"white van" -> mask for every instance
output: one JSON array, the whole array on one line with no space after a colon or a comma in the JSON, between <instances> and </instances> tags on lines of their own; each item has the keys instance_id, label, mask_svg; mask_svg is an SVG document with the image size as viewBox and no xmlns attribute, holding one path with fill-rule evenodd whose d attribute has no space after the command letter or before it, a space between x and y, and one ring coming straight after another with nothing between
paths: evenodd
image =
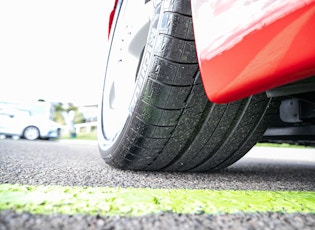
<instances>
[{"instance_id":1,"label":"white van","mask_svg":"<svg viewBox=\"0 0 315 230\"><path fill-rule=\"evenodd\" d=\"M43 102L38 102L26 104L24 103L0 102L0 135L4 136L8 136L20 138L24 138L29 140L42 139L46 139L59 138L61 134L61 125L53 121L54 108L51 103Z\"/></svg>"}]
</instances>

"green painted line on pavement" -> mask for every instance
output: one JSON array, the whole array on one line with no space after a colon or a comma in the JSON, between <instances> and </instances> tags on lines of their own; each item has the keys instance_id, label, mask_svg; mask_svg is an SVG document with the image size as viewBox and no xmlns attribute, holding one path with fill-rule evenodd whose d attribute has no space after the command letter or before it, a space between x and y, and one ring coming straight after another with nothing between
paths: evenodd
<instances>
[{"instance_id":1,"label":"green painted line on pavement","mask_svg":"<svg viewBox=\"0 0 315 230\"><path fill-rule=\"evenodd\" d=\"M9 184L2 184L0 187L0 210L5 210L12 209L18 212L26 211L36 214L50 214L54 213L67 214L75 214L135 216L166 212L186 214L199 214L204 213L209 214L230 213L245 212L249 213L258 212L276 212L291 213L295 212L310 213L315 213L315 192L301 191L270 191L206 190L172 189L127 188L94 187L42 186L36 186Z\"/></svg>"}]
</instances>

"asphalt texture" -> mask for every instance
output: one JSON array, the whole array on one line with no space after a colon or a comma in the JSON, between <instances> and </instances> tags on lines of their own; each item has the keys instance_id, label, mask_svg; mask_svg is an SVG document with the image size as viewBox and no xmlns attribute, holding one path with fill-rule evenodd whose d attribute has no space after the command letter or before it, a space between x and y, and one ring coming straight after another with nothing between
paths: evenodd
<instances>
[{"instance_id":1,"label":"asphalt texture","mask_svg":"<svg viewBox=\"0 0 315 230\"><path fill-rule=\"evenodd\" d=\"M224 190L258 190L281 191L315 191L315 149L301 149L256 147L241 160L232 166L220 172L210 174L206 173L179 173L157 172L135 172L118 170L110 167L103 162L98 151L97 143L93 141L37 141L13 140L0 140L0 184L48 185L79 186L102 186L133 188L164 188L169 189L178 188ZM12 210L0 211L0 229L315 229L315 214L297 213L293 214L279 213L245 213L208 215L204 214L194 215L167 213L137 217L70 215L38 215L27 213L17 213Z\"/></svg>"}]
</instances>

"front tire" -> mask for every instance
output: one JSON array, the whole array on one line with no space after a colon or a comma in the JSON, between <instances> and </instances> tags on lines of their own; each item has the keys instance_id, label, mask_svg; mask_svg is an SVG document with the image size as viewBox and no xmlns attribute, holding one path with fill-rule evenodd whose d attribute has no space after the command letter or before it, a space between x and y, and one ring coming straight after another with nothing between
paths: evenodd
<instances>
[{"instance_id":1,"label":"front tire","mask_svg":"<svg viewBox=\"0 0 315 230\"><path fill-rule=\"evenodd\" d=\"M230 104L220 105L209 102L205 95L201 81L196 56L190 6L190 0L170 1L166 0L153 4L154 13L150 18L150 29L147 33L146 43L139 46L140 40L139 31L133 33L133 38L128 38L123 34L124 28L130 28L127 12L131 11L130 4L136 1L124 1L117 7L116 18L112 30L111 45L107 65L99 119L100 123L98 136L101 155L108 164L122 169L141 170L190 171L211 171L224 168L232 164L239 159L259 141L267 127L270 111L267 111L271 101L263 94L250 97ZM139 44L137 62L124 61L126 51L134 44ZM117 89L119 81L123 82L121 88Z\"/></svg>"}]
</instances>

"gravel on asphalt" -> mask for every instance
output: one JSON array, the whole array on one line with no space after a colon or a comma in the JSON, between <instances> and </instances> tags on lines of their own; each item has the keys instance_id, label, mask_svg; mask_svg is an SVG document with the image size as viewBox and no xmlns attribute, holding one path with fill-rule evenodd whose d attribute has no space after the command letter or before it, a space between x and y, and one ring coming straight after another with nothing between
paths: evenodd
<instances>
[{"instance_id":1,"label":"gravel on asphalt","mask_svg":"<svg viewBox=\"0 0 315 230\"><path fill-rule=\"evenodd\" d=\"M175 229L185 230L198 229L236 229L240 230L245 229L269 230L267 229L288 230L302 229L305 230L311 230L315 228L315 214L303 214L261 213L245 213L229 214L213 215L197 214L193 215L166 213L137 217L105 216L93 215L95 216L83 215L60 215L56 214L47 216L45 215L36 215L25 212L20 213L10 210L0 212L0 230L29 229L37 230L48 229L95 230L101 229L108 230L112 229L123 230L144 229L157 230L166 229L170 230Z\"/></svg>"}]
</instances>

